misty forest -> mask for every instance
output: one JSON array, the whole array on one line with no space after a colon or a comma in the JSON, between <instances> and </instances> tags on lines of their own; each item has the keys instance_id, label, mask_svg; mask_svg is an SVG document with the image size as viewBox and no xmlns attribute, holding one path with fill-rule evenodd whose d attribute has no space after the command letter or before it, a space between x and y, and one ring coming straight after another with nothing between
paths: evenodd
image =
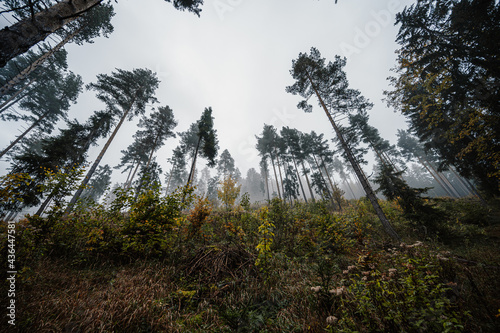
<instances>
[{"instance_id":1,"label":"misty forest","mask_svg":"<svg viewBox=\"0 0 500 333\"><path fill-rule=\"evenodd\" d=\"M2 135L0 151L0 251L1 301L0 332L500 332L500 3L494 0L410 0L389 18L397 33L392 39L397 48L387 88L379 87L384 100L371 100L351 80L350 57L320 50L313 42L286 58L268 76L281 75L287 83L275 88L295 103L294 113L316 119L309 127L267 121L255 116L250 140L255 158L248 163L222 134L236 126L229 119L250 116L233 109L227 119L214 101L194 110L174 106L162 92L181 84L136 57L131 68L104 61L105 54L96 54L102 73L90 77L69 59L88 44L98 43L103 51L111 36L120 31L120 13L113 8L123 1L87 0L0 0L0 18L5 19L0 34L0 112ZM172 17L198 22L212 4L225 14L243 1L155 0ZM388 135L376 105L382 104L403 119L405 124ZM349 0L319 0L341 16ZM176 98L195 99L198 92L183 84L187 94ZM308 7L319 1L296 0ZM234 83L247 78L234 75ZM174 48L160 51L168 55ZM247 7L236 8L243 14Z\"/></svg>"}]
</instances>

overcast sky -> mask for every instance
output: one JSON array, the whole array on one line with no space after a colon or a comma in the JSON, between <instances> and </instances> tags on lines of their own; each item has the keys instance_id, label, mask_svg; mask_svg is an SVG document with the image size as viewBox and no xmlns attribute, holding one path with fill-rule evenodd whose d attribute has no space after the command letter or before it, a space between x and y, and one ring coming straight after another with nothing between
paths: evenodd
<instances>
[{"instance_id":1,"label":"overcast sky","mask_svg":"<svg viewBox=\"0 0 500 333\"><path fill-rule=\"evenodd\" d=\"M395 39L398 29L394 24L396 13L415 1L381 0L339 0L335 6L335 0L205 0L200 18L191 13L176 11L172 5L161 0L119 0L115 7L116 14L112 21L116 31L108 38L99 38L92 44L66 46L70 70L82 76L85 83L94 82L98 73L110 73L115 69L149 68L157 73L161 83L156 95L161 105L170 105L178 122L176 132L185 131L191 124L199 119L205 107L212 106L221 152L227 148L244 176L250 167L259 168L255 135L260 135L265 122L281 129L284 125L305 132L325 133L325 138L333 138L333 132L324 113L313 99L314 112L308 115L295 107L301 97L285 93L285 87L294 83L289 73L292 61L301 52L307 52L313 46L319 49L323 57L333 60L336 54L347 57L346 71L351 87L357 89L375 105L370 114L370 123L379 129L383 137L394 143L397 128L406 128L405 120L385 105L383 91L389 89L387 78L395 65L397 45ZM124 125L113 142L101 164L118 165L121 151L131 144L138 118ZM84 92L69 112L69 117L84 121L95 111L105 109L92 92ZM0 146L5 147L26 125L4 121L0 135ZM178 143L178 139L169 139L166 144L156 155L165 173L171 169L167 160ZM112 182L123 181L127 175L115 169ZM95 159L101 146L91 148L89 160ZM8 163L1 162L2 175L7 172ZM201 160L196 168L201 169L205 161Z\"/></svg>"}]
</instances>

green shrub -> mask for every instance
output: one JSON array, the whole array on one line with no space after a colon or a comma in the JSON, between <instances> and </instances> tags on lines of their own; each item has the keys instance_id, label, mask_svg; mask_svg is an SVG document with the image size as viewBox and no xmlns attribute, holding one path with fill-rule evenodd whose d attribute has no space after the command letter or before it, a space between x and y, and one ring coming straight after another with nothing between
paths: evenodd
<instances>
[{"instance_id":1,"label":"green shrub","mask_svg":"<svg viewBox=\"0 0 500 333\"><path fill-rule=\"evenodd\" d=\"M159 185L152 188L141 193L137 201L131 205L129 218L125 222L121 231L123 244L122 249L126 254L134 256L158 256L165 255L176 242L180 241L181 234L173 232L180 229L179 221L184 220L181 211L189 206L193 199L193 188L184 188L164 197L161 196Z\"/></svg>"},{"instance_id":2,"label":"green shrub","mask_svg":"<svg viewBox=\"0 0 500 333\"><path fill-rule=\"evenodd\" d=\"M426 250L422 250L403 252L395 251L392 255L392 266L388 268L378 267L373 262L361 261L344 271L345 277L341 282L341 286L332 293L332 297L340 297L343 305L337 309L335 315L338 319L338 323L330 330L349 332L357 331L388 332L463 332L467 314L461 310L457 304L453 304L448 296L449 286L452 282L447 283L441 276L442 267L438 259Z\"/></svg>"}]
</instances>

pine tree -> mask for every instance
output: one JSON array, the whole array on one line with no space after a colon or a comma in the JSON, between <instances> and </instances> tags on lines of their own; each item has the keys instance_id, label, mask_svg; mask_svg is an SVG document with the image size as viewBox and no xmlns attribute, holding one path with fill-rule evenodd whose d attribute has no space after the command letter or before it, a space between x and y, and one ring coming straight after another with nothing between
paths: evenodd
<instances>
[{"instance_id":1,"label":"pine tree","mask_svg":"<svg viewBox=\"0 0 500 333\"><path fill-rule=\"evenodd\" d=\"M57 73L49 81L37 86L31 90L29 95L24 98L19 104L20 109L30 112L30 115L23 116L23 120L31 122L31 125L8 146L0 154L0 158L4 155L28 134L33 129L38 128L48 133L52 131L55 123L61 118L65 118L66 114L70 107L71 103L75 103L83 84L81 77L71 72L65 74L61 73Z\"/></svg>"},{"instance_id":2,"label":"pine tree","mask_svg":"<svg viewBox=\"0 0 500 333\"><path fill-rule=\"evenodd\" d=\"M101 74L97 75L97 82L89 84L86 88L97 91L97 98L105 103L108 111L115 115L120 117L120 120L92 166L87 173L80 187L75 193L66 210L65 215L68 215L74 205L80 196L84 188L89 181L121 126L126 119L132 119L135 115L144 114L147 103L152 103L157 101L154 94L159 84L156 74L146 69L135 69L132 71L128 71L117 69L116 72L112 72L111 75Z\"/></svg>"},{"instance_id":3,"label":"pine tree","mask_svg":"<svg viewBox=\"0 0 500 333\"><path fill-rule=\"evenodd\" d=\"M186 152L184 150L182 146L177 146L173 151L173 156L169 160L172 166L170 173L168 173L166 181L167 185L166 186L166 194L170 193L174 189L185 184L187 182L188 174L186 170L186 164L185 156Z\"/></svg>"},{"instance_id":4,"label":"pine tree","mask_svg":"<svg viewBox=\"0 0 500 333\"><path fill-rule=\"evenodd\" d=\"M103 166L99 166L96 171L96 175L92 178L87 187L82 193L81 198L89 198L95 201L99 200L99 199L104 193L107 189L111 183L111 177L112 171L109 165L107 164Z\"/></svg>"},{"instance_id":5,"label":"pine tree","mask_svg":"<svg viewBox=\"0 0 500 333\"><path fill-rule=\"evenodd\" d=\"M46 44L42 44L35 50L30 50L25 54L17 57L7 63L7 65L0 69L0 86L5 87L10 85L10 89L5 89L0 95L0 113L2 113L17 103L26 96L30 94L30 90L35 88L33 86L47 84L57 73L67 71L68 67L67 62L67 52L63 49L52 53L44 63L30 71L29 76L19 80L14 80L23 70L27 68L44 54L50 51L50 46Z\"/></svg>"},{"instance_id":6,"label":"pine tree","mask_svg":"<svg viewBox=\"0 0 500 333\"><path fill-rule=\"evenodd\" d=\"M325 65L325 60L317 49L311 47L311 55L300 53L298 58L292 62L292 67L291 74L296 81L293 85L286 88L287 92L299 95L305 99L298 103L298 108L302 109L306 112L312 112L312 106L307 101L312 95L316 95L320 104L327 116L347 157L363 187L383 226L387 233L394 239L399 240L399 236L393 228L382 210L373 191L360 166L344 137L344 135L333 119L332 114L349 113L353 111L361 112L372 106L364 99L357 90L349 89L345 72L342 70L345 65L345 60L337 56L334 63L330 62ZM330 110L326 106L330 105Z\"/></svg>"},{"instance_id":7,"label":"pine tree","mask_svg":"<svg viewBox=\"0 0 500 333\"><path fill-rule=\"evenodd\" d=\"M244 193L248 193L250 197L253 201L259 201L265 199L265 186L264 181L261 174L258 173L254 168L250 168L247 172L246 176L243 181L241 192Z\"/></svg>"},{"instance_id":8,"label":"pine tree","mask_svg":"<svg viewBox=\"0 0 500 333\"><path fill-rule=\"evenodd\" d=\"M174 118L173 112L168 105L164 107L159 107L157 111L151 113L149 117L143 117L140 121L138 126L145 129L137 133L138 137L141 137L147 151L149 151L149 155L146 163L144 167L144 174L149 174L149 178L151 179L154 170L158 170L158 167L149 171L150 166L153 158L153 154L163 145L165 140L170 137L175 137L173 130L177 125L177 123ZM136 192L136 199L139 194L144 184L144 180L142 177ZM130 182L132 182L131 178Z\"/></svg>"},{"instance_id":9,"label":"pine tree","mask_svg":"<svg viewBox=\"0 0 500 333\"><path fill-rule=\"evenodd\" d=\"M23 53L39 42L42 41L53 33L79 18L92 8L101 4L109 3L109 1L101 0L85 0L81 1L71 0L64 0L59 2L53 1L47 1L51 7L45 8L32 5L30 0L23 1L26 5L25 9L27 14L16 23L11 26L0 30L0 67L4 66L6 62L18 55ZM198 7L203 4L203 0L164 0L168 2L172 2L175 8L181 10L187 10L192 12L199 16L201 9Z\"/></svg>"},{"instance_id":10,"label":"pine tree","mask_svg":"<svg viewBox=\"0 0 500 333\"><path fill-rule=\"evenodd\" d=\"M109 4L102 4L91 9L76 20L68 24L64 29L60 29L56 32L62 39L55 47L50 48L30 63L21 71L11 79L0 87L0 96L2 96L17 85L22 82L47 61L53 54L57 52L69 42L74 42L80 45L84 42L92 43L93 39L101 35L107 37L113 31L113 27L110 22L114 14L113 7Z\"/></svg>"},{"instance_id":11,"label":"pine tree","mask_svg":"<svg viewBox=\"0 0 500 333\"><path fill-rule=\"evenodd\" d=\"M387 93L389 105L393 106L409 119L410 129L428 149L439 153L443 166L453 165L464 178L475 178L483 190L490 195L498 195L500 191L500 108L498 102L500 98L500 61L498 57L498 46L500 42L500 4L495 0L473 1L451 0L446 1L430 0L420 0L406 8L396 16L396 22L401 25L396 41L401 45L398 58L397 77L392 78L393 91Z\"/></svg>"},{"instance_id":12,"label":"pine tree","mask_svg":"<svg viewBox=\"0 0 500 333\"><path fill-rule=\"evenodd\" d=\"M283 127L280 133L282 137L288 148L288 152L293 162L294 167L297 175L297 179L299 183L303 198L306 203L308 202L307 199L302 181L301 179L299 170L297 165L297 161L302 154L300 142L301 133L295 129L291 129L287 127Z\"/></svg>"},{"instance_id":13,"label":"pine tree","mask_svg":"<svg viewBox=\"0 0 500 333\"><path fill-rule=\"evenodd\" d=\"M186 151L190 151L192 158L192 163L187 183L188 186L193 180L195 173L196 162L198 155L208 160L208 166L212 167L216 165L215 159L218 153L218 142L216 132L213 126L212 107L207 107L204 111L199 121L191 126L190 130L182 135L182 141Z\"/></svg>"},{"instance_id":14,"label":"pine tree","mask_svg":"<svg viewBox=\"0 0 500 333\"><path fill-rule=\"evenodd\" d=\"M61 130L59 134L53 137L39 137L38 135L24 144L24 148L12 158L13 165L11 169L11 173L26 173L30 175L32 180L31 184L24 186L20 189L22 204L9 208L18 210L24 207L30 207L39 204L42 197L41 187L47 181L47 172L51 172L55 173L60 172L64 174L71 173L75 167L81 166L84 162L90 145L95 144L98 138L106 134L109 129L109 118L107 114L100 112L96 112L85 124L81 124L76 121L72 121L68 122L68 128ZM54 197L62 197L67 193L66 184L56 185L43 203L38 212L39 215Z\"/></svg>"},{"instance_id":15,"label":"pine tree","mask_svg":"<svg viewBox=\"0 0 500 333\"><path fill-rule=\"evenodd\" d=\"M400 177L403 171L396 172L392 166L387 164L383 164L379 174L375 179L375 182L380 186L378 190L383 193L385 197L389 200L395 201L399 204L407 218L427 228L436 229L436 221L440 218L438 211L430 205L426 204L422 194L426 193L430 188L413 188L408 185L405 180Z\"/></svg>"},{"instance_id":16,"label":"pine tree","mask_svg":"<svg viewBox=\"0 0 500 333\"><path fill-rule=\"evenodd\" d=\"M217 163L217 169L219 176L219 177L224 178L229 175L233 177L235 176L236 169L234 159L231 155L227 149L225 149L222 153Z\"/></svg>"},{"instance_id":17,"label":"pine tree","mask_svg":"<svg viewBox=\"0 0 500 333\"><path fill-rule=\"evenodd\" d=\"M264 124L264 128L262 133L262 137L255 136L257 139L257 143L256 147L260 155L265 159L270 158L274 173L278 194L279 198L282 199L282 182L279 181L278 174L281 175L281 171L279 167L278 148L278 143L279 137L276 132L275 126ZM279 168L277 173L276 168Z\"/></svg>"},{"instance_id":18,"label":"pine tree","mask_svg":"<svg viewBox=\"0 0 500 333\"><path fill-rule=\"evenodd\" d=\"M148 159L147 152L145 142L143 142L143 138L136 138L137 132L134 136L134 140L125 150L121 150L122 156L119 164L113 168L120 169L124 167L122 173L129 171L127 178L125 182L125 187L129 188L141 164L146 164Z\"/></svg>"}]
</instances>

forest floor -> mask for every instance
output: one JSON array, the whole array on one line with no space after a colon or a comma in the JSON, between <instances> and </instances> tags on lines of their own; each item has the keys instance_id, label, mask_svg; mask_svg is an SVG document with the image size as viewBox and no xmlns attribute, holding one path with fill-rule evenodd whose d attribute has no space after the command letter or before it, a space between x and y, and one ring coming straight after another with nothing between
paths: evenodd
<instances>
[{"instance_id":1,"label":"forest floor","mask_svg":"<svg viewBox=\"0 0 500 333\"><path fill-rule=\"evenodd\" d=\"M498 203L485 208L473 199L441 199L433 202L441 211L442 219L425 228L406 219L397 204L383 201L382 207L404 242L393 242L383 231L367 200L343 202L342 211L335 211L325 202L289 205L277 200L250 207L247 203L230 209L214 208L206 199L193 199L192 206L180 208L175 201L163 201L153 194L137 202L129 215L95 205L94 211L78 211L66 220L55 214L46 218L30 217L18 223L16 243L16 326L6 325L8 318L2 315L1 332L496 332L500 332L500 217ZM4 284L0 290L3 310L8 301ZM7 257L5 236L2 241L1 253ZM4 222L2 231L8 230Z\"/></svg>"}]
</instances>

